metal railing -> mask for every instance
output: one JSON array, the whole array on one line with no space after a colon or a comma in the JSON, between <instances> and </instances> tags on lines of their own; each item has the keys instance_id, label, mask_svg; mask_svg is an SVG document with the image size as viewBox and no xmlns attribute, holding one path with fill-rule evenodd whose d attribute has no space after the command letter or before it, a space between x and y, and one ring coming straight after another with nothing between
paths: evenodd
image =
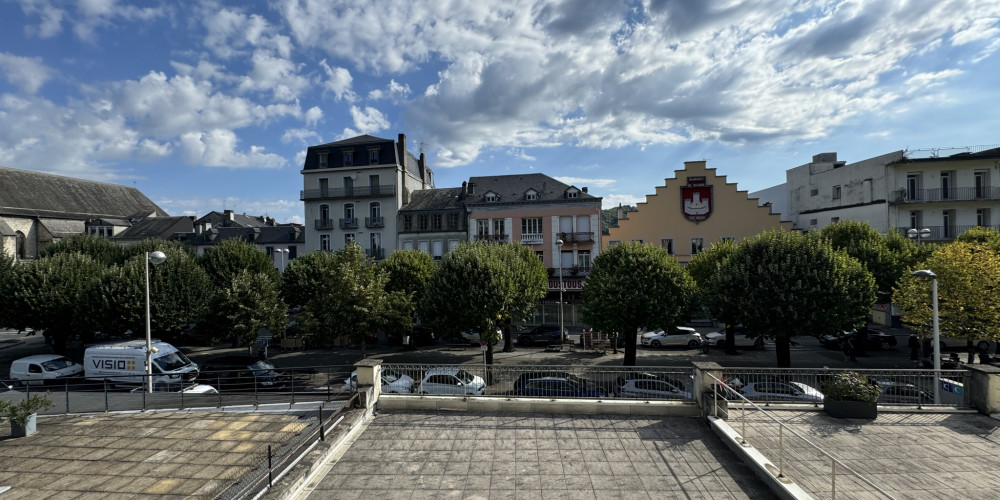
<instances>
[{"instance_id":1,"label":"metal railing","mask_svg":"<svg viewBox=\"0 0 1000 500\"><path fill-rule=\"evenodd\" d=\"M1000 199L1000 186L981 186L976 187L937 188L923 189L900 189L892 192L891 203L899 204L908 203L942 202L961 201L994 200Z\"/></svg>"},{"instance_id":2,"label":"metal railing","mask_svg":"<svg viewBox=\"0 0 1000 500\"><path fill-rule=\"evenodd\" d=\"M315 226L314 224L315 229L320 230L334 229L334 219L314 219Z\"/></svg>"},{"instance_id":3,"label":"metal railing","mask_svg":"<svg viewBox=\"0 0 1000 500\"><path fill-rule=\"evenodd\" d=\"M922 408L931 406L964 407L971 406L968 393L964 388L966 381L970 379L967 370L942 370L940 377L946 386L941 392L941 404L934 405L934 370L818 369L797 368L793 369L769 369L725 368L723 372L723 379L743 396L755 403L765 405L793 403L820 406L823 401L822 387L824 383L838 373L849 371L859 373L882 388L882 393L877 403L881 406L898 406Z\"/></svg>"},{"instance_id":4,"label":"metal railing","mask_svg":"<svg viewBox=\"0 0 1000 500\"><path fill-rule=\"evenodd\" d=\"M383 259L385 255L385 248L370 248L365 250L367 256L376 259Z\"/></svg>"},{"instance_id":5,"label":"metal railing","mask_svg":"<svg viewBox=\"0 0 1000 500\"><path fill-rule=\"evenodd\" d=\"M342 229L358 229L358 218L339 218L339 227Z\"/></svg>"},{"instance_id":6,"label":"metal railing","mask_svg":"<svg viewBox=\"0 0 1000 500\"><path fill-rule=\"evenodd\" d=\"M423 395L473 395L477 396L516 397L603 399L652 401L669 400L692 402L691 388L693 373L692 368L676 367L616 367L565 365L495 365L473 364L453 365L383 364L383 392Z\"/></svg>"},{"instance_id":7,"label":"metal railing","mask_svg":"<svg viewBox=\"0 0 1000 500\"><path fill-rule=\"evenodd\" d=\"M39 393L46 393L53 406L39 414L97 413L103 412L238 406L242 405L293 404L311 401L327 401L347 399L353 391L349 381L354 366L324 366L289 369L278 368L277 374L258 375L248 369L229 369L222 371L202 371L194 381L169 383L158 382L153 384L158 389L151 393L144 391L146 375L126 376L93 380L81 378L63 379L43 385L14 386L14 391L0 393L0 399L12 401Z\"/></svg>"},{"instance_id":8,"label":"metal railing","mask_svg":"<svg viewBox=\"0 0 1000 500\"><path fill-rule=\"evenodd\" d=\"M510 236L506 234L489 234L485 235L478 234L474 235L474 241L500 242L504 243L509 240Z\"/></svg>"},{"instance_id":9,"label":"metal railing","mask_svg":"<svg viewBox=\"0 0 1000 500\"><path fill-rule=\"evenodd\" d=\"M544 240L544 234L522 234L520 242L522 244L528 245L529 244L542 244Z\"/></svg>"},{"instance_id":10,"label":"metal railing","mask_svg":"<svg viewBox=\"0 0 1000 500\"><path fill-rule=\"evenodd\" d=\"M368 228L379 228L384 227L384 217L365 217L365 226Z\"/></svg>"},{"instance_id":11,"label":"metal railing","mask_svg":"<svg viewBox=\"0 0 1000 500\"><path fill-rule=\"evenodd\" d=\"M740 444L744 446L752 446L778 467L771 473L778 478L799 479L795 483L812 496L836 500L838 492L838 475L842 491L847 486L853 487L848 498L869 497L895 499L892 495L781 421L762 407L744 396L735 388L711 374L706 374L712 384L713 416L717 418L725 418L734 431L738 428ZM805 477L825 477L829 473L829 483L809 480ZM723 417L718 416L722 401L727 402ZM730 401L738 402L738 410L734 410ZM762 417L751 422L750 418L755 414ZM821 488L819 484L829 484L829 489ZM798 442L807 446L795 446ZM749 407L751 416L746 415Z\"/></svg>"},{"instance_id":12,"label":"metal railing","mask_svg":"<svg viewBox=\"0 0 1000 500\"><path fill-rule=\"evenodd\" d=\"M300 200L304 201L323 200L346 198L382 197L395 196L397 187L393 184L386 185L366 186L356 186L349 188L305 189L300 191Z\"/></svg>"},{"instance_id":13,"label":"metal railing","mask_svg":"<svg viewBox=\"0 0 1000 500\"><path fill-rule=\"evenodd\" d=\"M955 225L951 226L921 226L916 229L920 230L925 228L930 230L930 234L925 238L918 238L922 241L949 240L956 238L959 235L975 227L983 227L995 230L1000 230L1000 225ZM904 236L907 236L907 232L910 228L896 228L896 231L900 233Z\"/></svg>"},{"instance_id":14,"label":"metal railing","mask_svg":"<svg viewBox=\"0 0 1000 500\"><path fill-rule=\"evenodd\" d=\"M580 243L585 242L594 242L594 232L561 232L558 237L566 243L571 243L576 242Z\"/></svg>"}]
</instances>

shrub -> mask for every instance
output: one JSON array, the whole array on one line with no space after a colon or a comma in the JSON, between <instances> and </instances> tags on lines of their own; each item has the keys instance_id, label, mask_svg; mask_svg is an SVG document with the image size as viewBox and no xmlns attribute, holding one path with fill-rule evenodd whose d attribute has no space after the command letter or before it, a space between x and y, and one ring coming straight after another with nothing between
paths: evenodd
<instances>
[{"instance_id":1,"label":"shrub","mask_svg":"<svg viewBox=\"0 0 1000 500\"><path fill-rule=\"evenodd\" d=\"M849 371L836 374L822 385L822 391L827 399L831 400L850 401L857 401L870 403L874 403L878 400L881 393L881 389L878 385L871 382L864 376L853 371Z\"/></svg>"},{"instance_id":2,"label":"shrub","mask_svg":"<svg viewBox=\"0 0 1000 500\"><path fill-rule=\"evenodd\" d=\"M46 409L52 406L52 402L44 396L37 394L33 394L25 399L16 402L8 401L0 401L0 414L19 425L23 426L27 424L30 415L37 413L40 410Z\"/></svg>"}]
</instances>

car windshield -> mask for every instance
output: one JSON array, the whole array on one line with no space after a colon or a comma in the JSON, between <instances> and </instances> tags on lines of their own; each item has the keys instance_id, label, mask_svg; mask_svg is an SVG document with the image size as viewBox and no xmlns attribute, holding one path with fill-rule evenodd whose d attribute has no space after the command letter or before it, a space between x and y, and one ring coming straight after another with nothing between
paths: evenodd
<instances>
[{"instance_id":1,"label":"car windshield","mask_svg":"<svg viewBox=\"0 0 1000 500\"><path fill-rule=\"evenodd\" d=\"M74 362L68 358L64 357L60 357L55 359L54 359L41 363L42 367L47 371L55 371L64 368L72 366Z\"/></svg>"},{"instance_id":2,"label":"car windshield","mask_svg":"<svg viewBox=\"0 0 1000 500\"><path fill-rule=\"evenodd\" d=\"M382 378L385 383L390 383L399 380L401 375L397 372L390 370L384 370L382 373Z\"/></svg>"},{"instance_id":3,"label":"car windshield","mask_svg":"<svg viewBox=\"0 0 1000 500\"><path fill-rule=\"evenodd\" d=\"M163 372L168 372L176 370L188 365L191 363L189 359L181 353L177 351L161 355L153 360L154 365Z\"/></svg>"},{"instance_id":4,"label":"car windshield","mask_svg":"<svg viewBox=\"0 0 1000 500\"><path fill-rule=\"evenodd\" d=\"M254 375L257 376L267 375L275 370L275 366L269 362L261 360L256 362L249 366L250 370L253 371Z\"/></svg>"},{"instance_id":5,"label":"car windshield","mask_svg":"<svg viewBox=\"0 0 1000 500\"><path fill-rule=\"evenodd\" d=\"M474 380L474 376L470 374L464 370L459 370L456 374L456 376L461 382L466 384L470 383Z\"/></svg>"}]
</instances>

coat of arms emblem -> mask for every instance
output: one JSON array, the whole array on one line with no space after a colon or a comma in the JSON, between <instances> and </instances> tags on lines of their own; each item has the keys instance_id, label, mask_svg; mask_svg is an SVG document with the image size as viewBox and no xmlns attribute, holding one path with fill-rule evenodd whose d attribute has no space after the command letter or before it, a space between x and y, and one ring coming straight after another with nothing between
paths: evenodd
<instances>
[{"instance_id":1,"label":"coat of arms emblem","mask_svg":"<svg viewBox=\"0 0 1000 500\"><path fill-rule=\"evenodd\" d=\"M701 176L697 177L689 177L687 186L681 186L681 194L682 212L685 218L697 223L705 220L711 215L712 209L712 186L705 184L705 177Z\"/></svg>"}]
</instances>

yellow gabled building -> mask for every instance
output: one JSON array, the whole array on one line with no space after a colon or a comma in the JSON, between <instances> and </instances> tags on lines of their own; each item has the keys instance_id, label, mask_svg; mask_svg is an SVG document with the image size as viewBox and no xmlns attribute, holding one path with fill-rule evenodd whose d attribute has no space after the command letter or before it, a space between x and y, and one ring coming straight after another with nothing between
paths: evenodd
<instances>
[{"instance_id":1,"label":"yellow gabled building","mask_svg":"<svg viewBox=\"0 0 1000 500\"><path fill-rule=\"evenodd\" d=\"M665 185L656 187L654 194L648 195L645 202L637 204L637 211L629 212L626 219L619 219L618 226L609 228L609 235L603 235L603 247L607 248L621 242L639 241L664 247L683 264L689 262L692 256L719 241L727 239L738 241L771 228L792 229L791 221L782 221L780 213L772 213L770 206L759 206L757 199L749 197L747 192L739 190L737 184L727 182L725 176L717 175L715 169L708 168L705 161L684 162L684 169L675 171L675 177L665 179Z\"/></svg>"}]
</instances>

